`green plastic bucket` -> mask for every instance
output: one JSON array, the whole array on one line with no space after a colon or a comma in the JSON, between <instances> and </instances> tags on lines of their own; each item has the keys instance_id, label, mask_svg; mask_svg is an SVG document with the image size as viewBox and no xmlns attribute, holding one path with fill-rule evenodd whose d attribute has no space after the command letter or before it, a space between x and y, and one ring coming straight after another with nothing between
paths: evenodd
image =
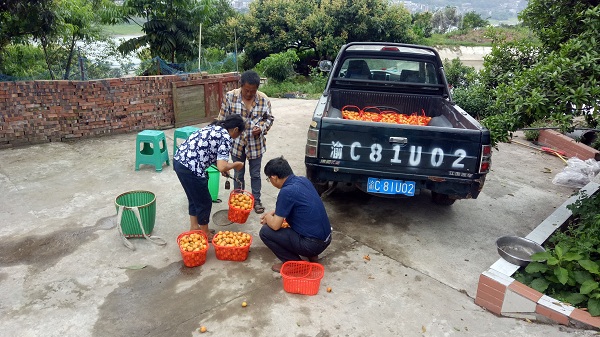
<instances>
[{"instance_id":1,"label":"green plastic bucket","mask_svg":"<svg viewBox=\"0 0 600 337\"><path fill-rule=\"evenodd\" d=\"M207 169L208 177L208 187L211 197L212 201L214 202L218 200L220 173L217 168L213 165Z\"/></svg>"},{"instance_id":2,"label":"green plastic bucket","mask_svg":"<svg viewBox=\"0 0 600 337\"><path fill-rule=\"evenodd\" d=\"M154 193L147 191L130 191L117 196L115 200L115 206L118 212L119 206L123 206L123 210L121 220L121 226L124 237L143 237L144 235L137 218L135 214L132 210L133 207L137 207L142 221L142 225L146 235L149 236L153 230L155 224L156 214L156 198Z\"/></svg>"}]
</instances>

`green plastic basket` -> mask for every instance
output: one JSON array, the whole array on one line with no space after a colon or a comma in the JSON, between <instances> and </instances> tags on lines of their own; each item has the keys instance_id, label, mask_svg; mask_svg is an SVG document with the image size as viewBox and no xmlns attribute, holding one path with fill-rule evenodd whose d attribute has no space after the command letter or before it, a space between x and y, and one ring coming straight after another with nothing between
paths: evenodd
<instances>
[{"instance_id":1,"label":"green plastic basket","mask_svg":"<svg viewBox=\"0 0 600 337\"><path fill-rule=\"evenodd\" d=\"M139 211L143 226L146 236L150 236L155 224L156 212L156 198L154 193L147 191L130 191L117 196L115 200L115 206L118 212L119 206L123 206L123 210L122 214L121 223L122 232L125 237L145 237L135 214L132 210L132 208L137 207Z\"/></svg>"}]
</instances>

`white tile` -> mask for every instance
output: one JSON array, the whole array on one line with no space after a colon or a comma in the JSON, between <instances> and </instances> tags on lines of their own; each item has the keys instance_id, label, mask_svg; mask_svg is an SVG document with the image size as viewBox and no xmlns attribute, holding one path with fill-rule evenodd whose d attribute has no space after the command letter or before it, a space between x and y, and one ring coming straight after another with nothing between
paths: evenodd
<instances>
[{"instance_id":1,"label":"white tile","mask_svg":"<svg viewBox=\"0 0 600 337\"><path fill-rule=\"evenodd\" d=\"M571 316L570 315L575 308L569 305L565 304L564 304L553 298L546 295L543 295L538 301L537 303L543 306L563 314L567 316Z\"/></svg>"}]
</instances>

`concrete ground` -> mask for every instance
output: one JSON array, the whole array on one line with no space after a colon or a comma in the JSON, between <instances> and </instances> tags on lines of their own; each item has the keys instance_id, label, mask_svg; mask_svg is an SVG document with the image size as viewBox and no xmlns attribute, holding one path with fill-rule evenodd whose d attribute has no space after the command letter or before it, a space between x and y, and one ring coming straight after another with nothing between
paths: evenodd
<instances>
[{"instance_id":1,"label":"concrete ground","mask_svg":"<svg viewBox=\"0 0 600 337\"><path fill-rule=\"evenodd\" d=\"M498 317L473 303L478 276L499 258L492 243L502 234L526 235L572 193L572 189L552 185L549 180L562 168L561 160L511 144L502 144L494 155L493 170L479 199L459 201L448 210L431 205L425 193L401 204L352 192L337 191L324 201L334 228L334 239L321 261L326 271L318 294L312 297L285 293L280 275L269 270L276 258L258 239L259 216L252 212L247 223L212 228L248 232L255 237L246 262L217 261L211 246L204 266L185 268L175 239L189 227L186 198L171 166L158 173L150 165L135 171L135 134L125 134L65 143L51 143L0 151L0 336L199 336L198 327L207 326L209 336L587 336L594 336L596 332L509 318ZM275 123L268 136L267 159L284 154L297 174L302 175L306 132L316 100L272 99ZM144 189L156 193L157 217L153 234L166 239L166 246L159 246L143 239L130 239L136 250L127 249L120 240L116 226L114 200L120 193ZM263 182L263 203L267 209L273 209L278 190ZM174 129L164 130L171 153ZM213 204L213 213L227 209L226 202ZM219 197L226 201L229 191L221 188ZM393 212L403 213L401 218L390 217Z\"/></svg>"}]
</instances>

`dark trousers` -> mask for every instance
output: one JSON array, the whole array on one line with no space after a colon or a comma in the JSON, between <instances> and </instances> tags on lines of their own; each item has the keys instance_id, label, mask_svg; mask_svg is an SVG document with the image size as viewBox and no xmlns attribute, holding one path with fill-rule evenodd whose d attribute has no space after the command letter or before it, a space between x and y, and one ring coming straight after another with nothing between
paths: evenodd
<instances>
[{"instance_id":1,"label":"dark trousers","mask_svg":"<svg viewBox=\"0 0 600 337\"><path fill-rule=\"evenodd\" d=\"M254 198L256 204L261 203L261 185L262 181L261 176L261 164L262 156L255 159L248 159L249 171L250 174L252 194ZM241 182L241 184L234 180L234 189L245 189L245 183L244 179L245 173L245 165L241 170L235 172L235 178ZM246 156L241 157L237 157L232 155L232 161L240 161L245 163L246 159Z\"/></svg>"},{"instance_id":2,"label":"dark trousers","mask_svg":"<svg viewBox=\"0 0 600 337\"><path fill-rule=\"evenodd\" d=\"M300 235L291 228L283 228L276 231L264 224L260 230L259 235L264 244L283 262L292 261L297 261L302 260L301 256L310 257L316 256L322 253L329 245L331 240L325 242L317 239L307 238Z\"/></svg>"},{"instance_id":3,"label":"dark trousers","mask_svg":"<svg viewBox=\"0 0 600 337\"><path fill-rule=\"evenodd\" d=\"M191 216L196 216L199 225L207 225L209 222L212 205L212 199L208 187L208 179L196 176L194 173L177 161L174 161L173 166L179 180L186 194L188 201L188 214Z\"/></svg>"}]
</instances>

